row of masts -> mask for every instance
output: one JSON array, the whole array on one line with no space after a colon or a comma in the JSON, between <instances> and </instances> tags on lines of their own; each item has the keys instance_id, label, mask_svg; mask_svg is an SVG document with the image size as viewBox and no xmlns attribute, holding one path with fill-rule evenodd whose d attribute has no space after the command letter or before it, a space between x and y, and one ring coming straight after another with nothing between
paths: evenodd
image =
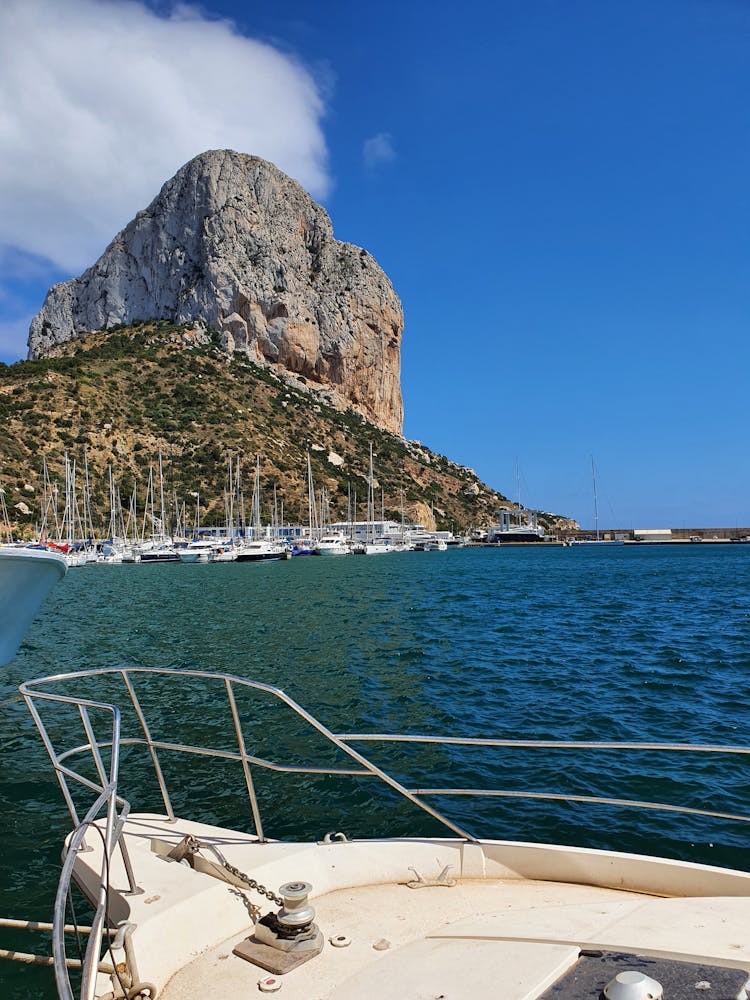
<instances>
[{"instance_id":1,"label":"row of masts","mask_svg":"<svg viewBox=\"0 0 750 1000\"><path fill-rule=\"evenodd\" d=\"M107 467L109 518L98 523L111 540L120 539L137 544L164 544L174 538L196 537L202 532L200 492L190 492L190 504L179 501L176 490L166 491L163 458L160 452L157 466L150 465L144 500L140 509L137 481L128 497L123 496L111 465ZM64 483L62 487L51 477L46 459L42 460L40 514L34 532L41 542L54 544L66 549L95 544L98 535L91 500L91 483L87 457L84 452L83 467L66 453L64 457ZM279 498L274 482L269 524L264 528L261 516L261 479L260 456L256 457L253 475L253 485L249 513L246 508L241 456L229 456L224 496L224 532L229 537L276 537L285 523L283 498ZM316 492L309 451L306 462L309 537L313 540L320 537L332 522L330 498L325 487ZM365 525L369 541L376 518L373 454L370 446ZM6 541L15 541L4 490L0 489L0 513ZM349 483L347 493L347 521L356 533L358 503L357 494ZM381 489L380 519L385 521L385 496ZM403 494L401 490L401 519L403 524Z\"/></svg>"}]
</instances>

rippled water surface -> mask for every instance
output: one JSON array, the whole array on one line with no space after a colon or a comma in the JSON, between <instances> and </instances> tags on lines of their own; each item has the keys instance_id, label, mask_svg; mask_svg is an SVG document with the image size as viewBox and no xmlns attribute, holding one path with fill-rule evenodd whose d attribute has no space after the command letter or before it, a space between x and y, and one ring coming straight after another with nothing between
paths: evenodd
<instances>
[{"instance_id":1,"label":"rippled water surface","mask_svg":"<svg viewBox=\"0 0 750 1000\"><path fill-rule=\"evenodd\" d=\"M750 545L682 546L469 550L359 558L300 559L270 564L91 567L71 571L52 596L15 660L2 672L2 771L0 775L3 845L0 857L2 915L50 919L61 843L68 825L59 790L24 706L14 699L18 683L31 677L96 667L153 666L228 672L280 687L335 733L418 733L522 739L633 741L747 745L750 719ZM360 742L356 747L411 788L478 787L665 802L737 814L749 813L750 757L599 751L384 747ZM435 797L430 802L475 835L589 845L667 855L750 870L750 826L741 822L609 806L522 800ZM373 779L274 778L258 773L258 791L267 835L313 837L341 828L351 835L440 834L440 826ZM203 688L187 676L169 686L139 685L157 736L218 746L232 742L231 722L222 687ZM240 696L249 752L273 759L341 767L343 759L269 698ZM209 817L252 830L239 769L223 763L210 772L195 760L165 760L176 811L189 812L188 799L201 789ZM0 965L1 995L52 997L48 973ZM159 808L158 791L136 751L131 751L133 771L124 792L136 808ZM32 951L33 941L24 935L0 943Z\"/></svg>"}]
</instances>

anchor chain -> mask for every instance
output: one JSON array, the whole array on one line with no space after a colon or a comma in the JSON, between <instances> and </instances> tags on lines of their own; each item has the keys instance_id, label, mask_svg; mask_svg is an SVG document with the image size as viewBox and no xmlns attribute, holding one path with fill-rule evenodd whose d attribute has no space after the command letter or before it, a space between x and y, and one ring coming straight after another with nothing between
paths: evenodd
<instances>
[{"instance_id":1,"label":"anchor chain","mask_svg":"<svg viewBox=\"0 0 750 1000\"><path fill-rule=\"evenodd\" d=\"M229 873L249 888L264 896L279 906L284 906L284 900L274 892L234 866L227 860L218 848L213 845L202 842L193 835L186 835L180 843L170 851L168 857L174 861L187 860L188 855L193 856L204 848L214 854L221 866Z\"/></svg>"},{"instance_id":2,"label":"anchor chain","mask_svg":"<svg viewBox=\"0 0 750 1000\"><path fill-rule=\"evenodd\" d=\"M225 860L223 864L224 868L231 874L249 887L278 905L282 907L284 900L274 892L250 877Z\"/></svg>"}]
</instances>

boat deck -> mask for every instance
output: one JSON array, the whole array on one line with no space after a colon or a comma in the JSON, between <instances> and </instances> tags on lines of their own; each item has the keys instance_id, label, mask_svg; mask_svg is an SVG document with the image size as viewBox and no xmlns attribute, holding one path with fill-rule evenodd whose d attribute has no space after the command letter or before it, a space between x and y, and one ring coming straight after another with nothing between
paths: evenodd
<instances>
[{"instance_id":1,"label":"boat deck","mask_svg":"<svg viewBox=\"0 0 750 1000\"><path fill-rule=\"evenodd\" d=\"M280 978L281 996L290 1000L534 1000L545 996L587 998L589 993L565 993L558 981L577 964L582 950L623 952L679 960L696 965L696 982L707 982L705 965L750 971L750 874L695 865L571 848L492 841L471 844L457 840L393 840L319 844L261 843L251 836L180 820L172 823L158 816L131 816L124 833L142 892L128 897L116 891L127 883L118 853L111 861L111 919L136 923L133 939L140 977L157 985L161 1000L191 1000L213 995L230 999L255 995L268 973L233 954L233 948L252 934L255 918L275 907L260 895L161 856L188 834L218 846L230 863L272 889L293 879L313 883L312 901L325 942L321 954ZM75 879L93 894L102 854L98 836L88 838L91 850L78 855ZM455 884L408 888L417 870L424 879L433 879L446 867ZM709 996L735 998L743 992L714 992ZM100 993L112 988L108 978L101 976ZM330 943L342 937L349 940L343 948ZM203 852L209 870L215 859ZM748 973L733 973L742 983ZM640 968L637 958L626 968Z\"/></svg>"}]
</instances>

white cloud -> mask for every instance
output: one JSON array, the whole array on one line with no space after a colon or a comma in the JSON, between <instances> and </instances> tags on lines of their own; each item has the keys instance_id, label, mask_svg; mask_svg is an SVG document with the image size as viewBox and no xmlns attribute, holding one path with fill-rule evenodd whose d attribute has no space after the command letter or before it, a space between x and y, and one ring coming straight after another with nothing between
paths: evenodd
<instances>
[{"instance_id":1,"label":"white cloud","mask_svg":"<svg viewBox=\"0 0 750 1000\"><path fill-rule=\"evenodd\" d=\"M0 15L0 244L41 256L72 274L94 262L114 234L154 197L160 187L184 162L207 148L231 148L268 158L304 185L316 198L325 195L328 185L326 146L321 127L324 105L319 87L299 61L267 44L240 35L230 21L210 20L190 6L175 7L169 17L160 17L136 0L1 0Z\"/></svg>"},{"instance_id":2,"label":"white cloud","mask_svg":"<svg viewBox=\"0 0 750 1000\"><path fill-rule=\"evenodd\" d=\"M363 155L365 166L371 169L385 163L393 161L396 157L396 152L393 143L392 136L388 133L382 132L364 141L363 147Z\"/></svg>"}]
</instances>

